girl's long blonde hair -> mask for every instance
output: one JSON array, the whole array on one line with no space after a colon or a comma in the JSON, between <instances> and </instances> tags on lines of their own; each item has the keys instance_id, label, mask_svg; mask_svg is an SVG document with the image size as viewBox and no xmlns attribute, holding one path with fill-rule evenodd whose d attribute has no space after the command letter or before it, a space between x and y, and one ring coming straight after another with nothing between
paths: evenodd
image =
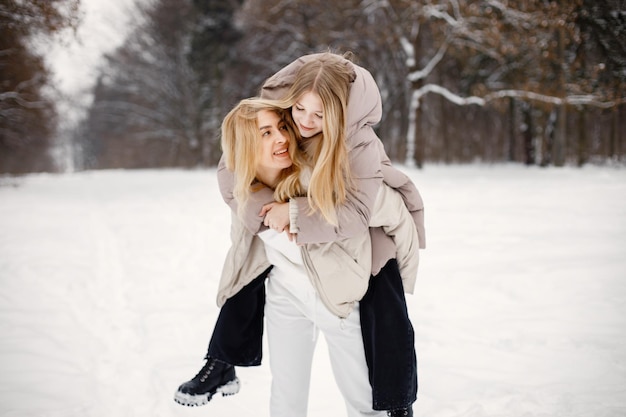
<instances>
[{"instance_id":1,"label":"girl's long blonde hair","mask_svg":"<svg viewBox=\"0 0 626 417\"><path fill-rule=\"evenodd\" d=\"M312 92L319 96L323 105L323 116L322 137L308 150L312 171L307 195L311 209L319 211L330 224L337 225L338 221L336 208L346 201L348 193L352 188L346 139L347 123L347 107L350 83L354 81L355 73L351 62L343 56L328 52L315 59L305 63L296 74L294 82L280 106L284 108L291 108L305 93Z\"/></svg>"},{"instance_id":2,"label":"girl's long blonde hair","mask_svg":"<svg viewBox=\"0 0 626 417\"><path fill-rule=\"evenodd\" d=\"M256 97L240 101L227 115L224 119L221 126L221 144L226 168L234 172L234 182L233 195L238 205L238 214L241 215L252 192L260 188L261 184L257 181L256 173L259 157L259 142L260 138L257 120L257 116L260 111L267 110L275 112L286 124L289 137L289 153L293 162L292 166L283 170L278 184L266 184L274 189L274 197L276 201L283 202L287 201L290 197L299 196L304 194L300 181L301 164L298 156L296 136L292 121L288 111L275 101Z\"/></svg>"}]
</instances>

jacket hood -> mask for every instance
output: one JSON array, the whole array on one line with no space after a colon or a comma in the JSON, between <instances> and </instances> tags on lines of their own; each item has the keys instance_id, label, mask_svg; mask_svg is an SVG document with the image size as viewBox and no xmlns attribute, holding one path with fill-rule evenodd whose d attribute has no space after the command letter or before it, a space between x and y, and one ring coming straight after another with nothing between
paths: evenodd
<instances>
[{"instance_id":1,"label":"jacket hood","mask_svg":"<svg viewBox=\"0 0 626 417\"><path fill-rule=\"evenodd\" d=\"M382 102L379 89L371 73L366 69L355 64L352 64L355 72L355 78L350 88L347 110L347 135L350 148L359 144L357 143L352 143L356 137L355 133L364 126L374 126L380 122L382 115Z\"/></svg>"}]
</instances>

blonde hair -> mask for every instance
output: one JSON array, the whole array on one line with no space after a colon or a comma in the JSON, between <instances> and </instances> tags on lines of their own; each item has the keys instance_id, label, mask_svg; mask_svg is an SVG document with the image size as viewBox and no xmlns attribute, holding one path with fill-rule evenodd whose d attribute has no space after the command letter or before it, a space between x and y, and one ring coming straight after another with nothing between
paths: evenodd
<instances>
[{"instance_id":1,"label":"blonde hair","mask_svg":"<svg viewBox=\"0 0 626 417\"><path fill-rule=\"evenodd\" d=\"M298 70L294 81L280 107L291 107L306 93L312 92L320 97L323 107L322 137L310 151L309 157L313 166L307 195L312 211L319 210L322 215L330 224L338 225L336 208L346 201L348 193L352 188L346 139L347 123L347 107L350 83L354 81L355 73L351 62L343 56L328 52L321 55L316 59L307 62Z\"/></svg>"},{"instance_id":2,"label":"blonde hair","mask_svg":"<svg viewBox=\"0 0 626 417\"><path fill-rule=\"evenodd\" d=\"M289 152L293 162L292 166L283 170L278 184L274 190L274 197L276 201L285 202L291 197L304 194L299 178L301 164L298 156L295 131L288 111L278 105L276 101L255 97L240 101L227 115L222 122L221 131L221 144L226 168L234 172L234 182L233 195L238 204L238 214L242 215L245 206L251 194L261 188L261 184L257 181L256 170L259 159L259 134L257 116L260 111L266 110L275 112L286 124L290 139L289 144Z\"/></svg>"}]
</instances>

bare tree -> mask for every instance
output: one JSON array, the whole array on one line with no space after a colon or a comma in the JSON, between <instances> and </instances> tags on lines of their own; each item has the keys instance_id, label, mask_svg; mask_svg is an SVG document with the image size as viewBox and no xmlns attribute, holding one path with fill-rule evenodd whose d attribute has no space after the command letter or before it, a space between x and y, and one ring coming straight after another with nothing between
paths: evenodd
<instances>
[{"instance_id":1,"label":"bare tree","mask_svg":"<svg viewBox=\"0 0 626 417\"><path fill-rule=\"evenodd\" d=\"M383 99L384 118L377 129L391 158L420 166L426 161L521 161L528 164L582 163L601 154L618 158L623 154L621 134L624 123L618 116L624 112L624 14L615 0L602 0L601 8L590 0L557 1L489 0L348 0L340 2L325 0L238 0L186 1L156 0L161 12L144 11L152 25L143 22L123 47L112 55L100 80L90 118L91 153L103 161L105 152L110 152L106 164L154 165L207 164L218 158L217 137L222 116L240 99L256 94L263 81L281 67L304 54L326 50L355 52L357 62L370 70L379 85Z\"/></svg>"},{"instance_id":2,"label":"bare tree","mask_svg":"<svg viewBox=\"0 0 626 417\"><path fill-rule=\"evenodd\" d=\"M86 161L100 167L122 166L131 167L160 166L209 166L217 162L221 153L219 146L219 128L226 107L232 105L228 98L236 88L228 79L230 73L237 73L233 66L237 60L230 45L240 37L231 23L234 11L238 5L238 1L222 0L207 1L187 0L156 0L138 9L135 29L121 46L107 57L94 93L96 99L80 132L86 134L83 157Z\"/></svg>"},{"instance_id":3,"label":"bare tree","mask_svg":"<svg viewBox=\"0 0 626 417\"><path fill-rule=\"evenodd\" d=\"M42 57L34 50L33 38L49 36L67 28L75 28L78 23L78 12L79 0L35 0L29 1L5 0L0 3L0 172L19 173L37 171L54 171L55 167L49 152L55 129L56 114L54 103L43 93L49 82L49 72Z\"/></svg>"},{"instance_id":4,"label":"bare tree","mask_svg":"<svg viewBox=\"0 0 626 417\"><path fill-rule=\"evenodd\" d=\"M106 57L107 61L95 91L94 104L87 122L90 126L91 149L99 152L98 158L100 166L114 166L121 164L128 166L166 166L195 165L202 162L204 137L209 134L204 128L205 110L201 101L201 90L196 74L188 63L189 43L193 12L191 1L160 0L139 8L138 25L122 46Z\"/></svg>"},{"instance_id":5,"label":"bare tree","mask_svg":"<svg viewBox=\"0 0 626 417\"><path fill-rule=\"evenodd\" d=\"M609 108L620 104L622 99L607 95L605 90L593 84L594 74L582 70L578 52L581 42L580 29L575 20L584 8L582 1L555 2L498 1L488 0L473 2L456 0L411 2L364 0L369 10L378 12L387 23L380 26L393 29L390 38L404 53L408 81L412 92L408 110L407 151L406 163L420 165L424 158L425 142L418 143L423 98L430 93L438 94L457 106L479 105L484 106L504 98L540 102L549 112L552 105L560 109L553 150L556 165L561 165L564 161L566 130L566 108L570 105L596 106L602 108ZM440 74L454 72L455 68L463 68L450 79L442 78ZM515 141L511 137L509 155L514 155ZM425 48L425 37L429 41ZM512 135L516 129L509 129Z\"/></svg>"}]
</instances>

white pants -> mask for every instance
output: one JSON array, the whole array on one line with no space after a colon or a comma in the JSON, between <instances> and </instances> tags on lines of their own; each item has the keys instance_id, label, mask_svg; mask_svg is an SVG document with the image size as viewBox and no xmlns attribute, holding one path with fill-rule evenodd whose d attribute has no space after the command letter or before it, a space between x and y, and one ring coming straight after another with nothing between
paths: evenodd
<instances>
[{"instance_id":1,"label":"white pants","mask_svg":"<svg viewBox=\"0 0 626 417\"><path fill-rule=\"evenodd\" d=\"M369 416L384 416L385 412L372 410L372 395L361 332L358 304L348 318L342 320L328 311L314 290L307 277L297 274L286 276L279 273L277 277L270 274L267 286L267 295L265 311L269 350L270 369L272 374L270 409L270 417L305 417L307 413L312 361L318 332L322 331L328 344L330 360L335 379L345 401L348 417Z\"/></svg>"}]
</instances>

